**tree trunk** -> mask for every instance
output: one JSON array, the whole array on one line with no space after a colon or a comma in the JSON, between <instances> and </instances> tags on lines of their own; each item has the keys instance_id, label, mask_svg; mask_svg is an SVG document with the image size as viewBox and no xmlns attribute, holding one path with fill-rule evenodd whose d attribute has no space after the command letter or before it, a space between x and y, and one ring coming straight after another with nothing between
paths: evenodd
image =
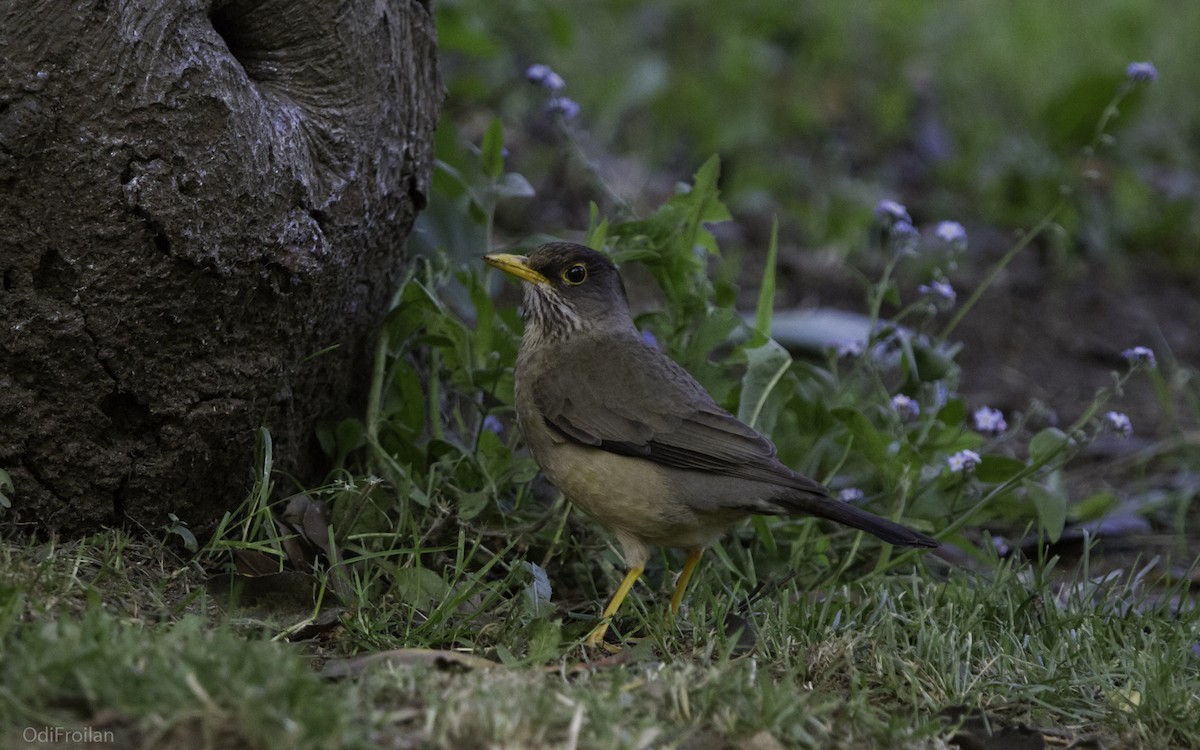
<instances>
[{"instance_id":1,"label":"tree trunk","mask_svg":"<svg viewBox=\"0 0 1200 750\"><path fill-rule=\"evenodd\" d=\"M265 425L273 434L276 466L309 479L323 470L312 439L315 418L344 412L366 373L370 339L402 269L404 240L426 198L432 162L432 133L441 97L432 10L415 0L0 0L0 465L16 484L12 507L0 521L79 533L125 519L159 528L171 511L199 528L242 501L251 485L256 429Z\"/></svg>"}]
</instances>

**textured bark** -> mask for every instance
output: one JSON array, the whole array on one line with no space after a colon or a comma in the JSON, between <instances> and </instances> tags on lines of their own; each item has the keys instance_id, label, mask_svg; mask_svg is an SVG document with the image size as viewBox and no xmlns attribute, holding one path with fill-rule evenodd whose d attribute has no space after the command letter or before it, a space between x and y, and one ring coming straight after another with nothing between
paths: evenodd
<instances>
[{"instance_id":1,"label":"textured bark","mask_svg":"<svg viewBox=\"0 0 1200 750\"><path fill-rule=\"evenodd\" d=\"M433 129L440 99L432 12L413 0L172 0L0 0L0 465L16 485L13 509L0 520L80 532L127 518L150 528L162 525L170 511L200 527L242 500L251 485L255 434L264 425L274 436L276 467L310 477L322 469L311 448L313 419L345 409L364 366L370 338L403 266L403 243L429 186Z\"/></svg>"}]
</instances>

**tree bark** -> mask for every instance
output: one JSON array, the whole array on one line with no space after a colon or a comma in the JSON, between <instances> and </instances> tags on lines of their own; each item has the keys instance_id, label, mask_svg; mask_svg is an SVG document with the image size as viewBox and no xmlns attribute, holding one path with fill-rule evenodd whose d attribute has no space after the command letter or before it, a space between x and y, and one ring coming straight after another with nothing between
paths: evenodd
<instances>
[{"instance_id":1,"label":"tree bark","mask_svg":"<svg viewBox=\"0 0 1200 750\"><path fill-rule=\"evenodd\" d=\"M426 197L432 163L432 134L441 97L432 10L417 0L0 0L0 465L14 480L13 506L0 521L76 533L126 519L155 529L172 513L200 528L240 502L252 485L254 445L260 425L273 434L276 467L311 479L323 470L312 440L314 419L344 411L366 372L370 338L404 265L403 243Z\"/></svg>"}]
</instances>

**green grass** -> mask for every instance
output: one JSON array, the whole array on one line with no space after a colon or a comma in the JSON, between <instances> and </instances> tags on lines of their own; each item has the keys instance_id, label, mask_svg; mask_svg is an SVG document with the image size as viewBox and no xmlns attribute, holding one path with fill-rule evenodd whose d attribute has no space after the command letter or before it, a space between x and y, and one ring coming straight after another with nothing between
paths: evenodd
<instances>
[{"instance_id":1,"label":"green grass","mask_svg":"<svg viewBox=\"0 0 1200 750\"><path fill-rule=\"evenodd\" d=\"M0 737L17 737L28 727L72 727L114 732L119 746L234 747L565 747L612 748L693 746L768 733L786 747L936 747L954 728L939 715L956 705L984 709L993 720L1013 720L1076 738L1095 734L1109 747L1200 747L1200 655L1200 615L1185 590L1159 590L1127 574L1097 585L1074 571L1078 586L1059 585L1027 566L994 561L987 574L925 570L889 575L870 574L855 583L802 581L777 587L742 614L756 644L747 652L725 624L754 582L735 570L752 562L768 569L781 563L755 547L732 543L701 572L680 623L664 621L666 586L639 587L624 624L648 637L616 657L588 657L568 637L534 662L484 669L407 666L370 669L356 680L321 681L312 664L357 649L354 629L391 648L452 647L445 636L397 623L397 605L362 606L345 618L355 623L302 645L271 640L281 624L259 619L254 627L208 594L189 598L204 614L188 614L170 583L197 573L164 548L111 532L77 543L38 547L5 543L0 603ZM554 620L540 618L479 631L473 649L498 661L497 649L534 641ZM161 562L154 588L129 562ZM803 561L786 559L784 567L807 570Z\"/></svg>"}]
</instances>

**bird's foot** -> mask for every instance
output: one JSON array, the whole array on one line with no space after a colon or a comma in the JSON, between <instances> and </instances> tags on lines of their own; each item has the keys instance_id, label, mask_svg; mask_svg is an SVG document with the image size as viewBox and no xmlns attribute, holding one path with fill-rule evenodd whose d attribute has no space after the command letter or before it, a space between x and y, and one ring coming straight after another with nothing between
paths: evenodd
<instances>
[{"instance_id":1,"label":"bird's foot","mask_svg":"<svg viewBox=\"0 0 1200 750\"><path fill-rule=\"evenodd\" d=\"M607 619L598 624L588 635L584 641L584 645L589 648L602 648L610 653L615 653L620 651L620 646L616 644L610 644L605 641L605 636L608 630L609 622Z\"/></svg>"},{"instance_id":2,"label":"bird's foot","mask_svg":"<svg viewBox=\"0 0 1200 750\"><path fill-rule=\"evenodd\" d=\"M633 645L642 641L643 637L631 636L622 638L620 643L614 643L604 640L610 624L606 619L595 627L584 640L585 647L596 649L601 649L613 654L621 652L623 645Z\"/></svg>"}]
</instances>

